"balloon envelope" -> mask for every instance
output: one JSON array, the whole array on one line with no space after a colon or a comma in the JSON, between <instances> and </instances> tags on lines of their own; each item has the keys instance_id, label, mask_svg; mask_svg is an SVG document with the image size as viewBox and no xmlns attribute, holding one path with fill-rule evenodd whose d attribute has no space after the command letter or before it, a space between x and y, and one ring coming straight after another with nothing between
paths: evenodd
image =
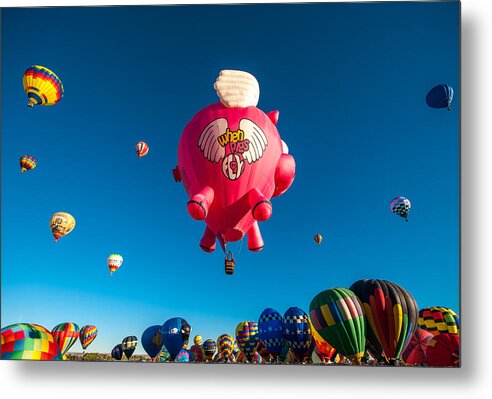
<instances>
[{"instance_id":1,"label":"balloon envelope","mask_svg":"<svg viewBox=\"0 0 492 399\"><path fill-rule=\"evenodd\" d=\"M314 239L314 240L318 245L321 244L323 237L322 238L321 234L315 234Z\"/></svg>"},{"instance_id":2,"label":"balloon envelope","mask_svg":"<svg viewBox=\"0 0 492 399\"><path fill-rule=\"evenodd\" d=\"M315 296L311 302L310 307L310 318L313 326L322 338L324 339L342 355L348 357L353 363L360 364L361 360L365 352L366 331L364 314L359 300L352 291L344 288L333 288L322 292Z\"/></svg>"},{"instance_id":3,"label":"balloon envelope","mask_svg":"<svg viewBox=\"0 0 492 399\"><path fill-rule=\"evenodd\" d=\"M136 145L136 151L139 158L140 158L147 155L149 150L149 148L148 144L142 141L139 141Z\"/></svg>"},{"instance_id":4,"label":"balloon envelope","mask_svg":"<svg viewBox=\"0 0 492 399\"><path fill-rule=\"evenodd\" d=\"M212 339L207 339L203 344L203 352L204 350L205 358L208 360L212 360L212 359L217 347L216 342Z\"/></svg>"},{"instance_id":5,"label":"balloon envelope","mask_svg":"<svg viewBox=\"0 0 492 399\"><path fill-rule=\"evenodd\" d=\"M58 344L61 351L62 355L65 355L68 351L75 343L79 339L80 330L77 324L68 322L59 324L53 328L52 333L55 339Z\"/></svg>"},{"instance_id":6,"label":"balloon envelope","mask_svg":"<svg viewBox=\"0 0 492 399\"><path fill-rule=\"evenodd\" d=\"M96 337L98 332L96 327L92 325L86 325L81 328L79 337L82 347L84 350L93 342Z\"/></svg>"},{"instance_id":7,"label":"balloon envelope","mask_svg":"<svg viewBox=\"0 0 492 399\"><path fill-rule=\"evenodd\" d=\"M35 105L49 106L58 103L63 96L64 92L63 84L56 74L48 68L38 65L33 65L24 72L23 81L24 90L28 97L29 101L28 105L31 107Z\"/></svg>"},{"instance_id":8,"label":"balloon envelope","mask_svg":"<svg viewBox=\"0 0 492 399\"><path fill-rule=\"evenodd\" d=\"M418 321L419 327L430 332L431 334L436 335L443 333L460 334L460 320L458 315L451 309L443 307L430 307L419 310L419 317Z\"/></svg>"},{"instance_id":9,"label":"balloon envelope","mask_svg":"<svg viewBox=\"0 0 492 399\"><path fill-rule=\"evenodd\" d=\"M234 339L231 335L227 334L223 334L218 338L217 342L218 350L223 360L227 361L233 357L234 343L235 345Z\"/></svg>"},{"instance_id":10,"label":"balloon envelope","mask_svg":"<svg viewBox=\"0 0 492 399\"><path fill-rule=\"evenodd\" d=\"M277 357L281 352L285 343L285 339L283 331L283 317L277 310L270 308L266 308L260 315L258 323L259 337L268 351L272 356Z\"/></svg>"},{"instance_id":11,"label":"balloon envelope","mask_svg":"<svg viewBox=\"0 0 492 399\"><path fill-rule=\"evenodd\" d=\"M111 275L122 265L123 261L123 257L119 254L117 254L113 253L108 256L107 261L108 267L110 271L110 275Z\"/></svg>"},{"instance_id":12,"label":"balloon envelope","mask_svg":"<svg viewBox=\"0 0 492 399\"><path fill-rule=\"evenodd\" d=\"M426 97L426 102L429 107L434 108L446 108L450 109L451 103L453 99L454 94L454 90L450 85L444 84L439 84L431 89L428 93Z\"/></svg>"},{"instance_id":13,"label":"balloon envelope","mask_svg":"<svg viewBox=\"0 0 492 399\"><path fill-rule=\"evenodd\" d=\"M433 335L427 331L420 328L417 328L410 341L407 347L402 354L403 361L407 364L418 365L422 365L427 364L427 348L428 342L432 339Z\"/></svg>"},{"instance_id":14,"label":"balloon envelope","mask_svg":"<svg viewBox=\"0 0 492 399\"><path fill-rule=\"evenodd\" d=\"M175 317L168 320L162 325L161 330L162 337L164 345L170 354L173 360L175 357L183 347L188 342L191 329L190 325L184 319L179 317Z\"/></svg>"},{"instance_id":15,"label":"balloon envelope","mask_svg":"<svg viewBox=\"0 0 492 399\"><path fill-rule=\"evenodd\" d=\"M460 337L456 334L443 333L433 337L427 344L427 365L433 367L460 367Z\"/></svg>"},{"instance_id":16,"label":"balloon envelope","mask_svg":"<svg viewBox=\"0 0 492 399\"><path fill-rule=\"evenodd\" d=\"M236 342L241 352L245 357L247 361L251 362L253 361L257 346L259 342L258 326L256 322L252 321L242 321L236 328Z\"/></svg>"},{"instance_id":17,"label":"balloon envelope","mask_svg":"<svg viewBox=\"0 0 492 399\"><path fill-rule=\"evenodd\" d=\"M407 220L408 214L409 213L411 208L411 204L409 200L406 198L401 196L393 199L390 203L390 210L395 214Z\"/></svg>"},{"instance_id":18,"label":"balloon envelope","mask_svg":"<svg viewBox=\"0 0 492 399\"><path fill-rule=\"evenodd\" d=\"M124 353L129 361L134 352L138 344L138 340L136 336L129 336L124 338L121 345L122 345L122 349Z\"/></svg>"},{"instance_id":19,"label":"balloon envelope","mask_svg":"<svg viewBox=\"0 0 492 399\"><path fill-rule=\"evenodd\" d=\"M113 359L117 360L121 360L122 358L123 353L122 344L117 344L112 350L111 355Z\"/></svg>"},{"instance_id":20,"label":"balloon envelope","mask_svg":"<svg viewBox=\"0 0 492 399\"><path fill-rule=\"evenodd\" d=\"M25 155L21 156L19 161L21 169L21 173L25 172L26 171L34 169L37 165L37 162L35 158L29 155Z\"/></svg>"},{"instance_id":21,"label":"balloon envelope","mask_svg":"<svg viewBox=\"0 0 492 399\"><path fill-rule=\"evenodd\" d=\"M298 362L302 362L309 355L312 338L310 321L308 315L301 309L297 307L290 307L285 313L283 317L283 329L284 337Z\"/></svg>"},{"instance_id":22,"label":"balloon envelope","mask_svg":"<svg viewBox=\"0 0 492 399\"><path fill-rule=\"evenodd\" d=\"M367 322L367 328L366 332L367 338L376 348L379 344L383 349L386 358L394 360L399 359L402 352L404 351L417 327L418 317L418 308L414 298L410 293L400 286L394 283L385 280L367 279L357 281L351 285L350 290L354 292L362 303L364 312Z\"/></svg>"},{"instance_id":23,"label":"balloon envelope","mask_svg":"<svg viewBox=\"0 0 492 399\"><path fill-rule=\"evenodd\" d=\"M0 358L3 360L62 360L62 354L56 341L50 331L40 325L23 323L18 323L2 328L0 334Z\"/></svg>"},{"instance_id":24,"label":"balloon envelope","mask_svg":"<svg viewBox=\"0 0 492 399\"><path fill-rule=\"evenodd\" d=\"M162 336L160 331L161 327L160 325L155 325L147 328L143 333L141 339L142 345L147 354L152 358L156 358L162 350L163 344Z\"/></svg>"},{"instance_id":25,"label":"balloon envelope","mask_svg":"<svg viewBox=\"0 0 492 399\"><path fill-rule=\"evenodd\" d=\"M64 212L56 212L52 217L50 221L50 228L54 237L55 242L60 238L70 233L74 229L75 225L75 220L73 216L68 213Z\"/></svg>"}]
</instances>

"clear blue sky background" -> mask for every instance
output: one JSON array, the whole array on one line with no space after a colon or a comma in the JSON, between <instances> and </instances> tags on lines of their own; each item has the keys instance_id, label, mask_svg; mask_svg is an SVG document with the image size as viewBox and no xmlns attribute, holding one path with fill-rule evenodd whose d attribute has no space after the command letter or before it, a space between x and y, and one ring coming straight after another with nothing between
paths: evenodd
<instances>
[{"instance_id":1,"label":"clear blue sky background","mask_svg":"<svg viewBox=\"0 0 492 399\"><path fill-rule=\"evenodd\" d=\"M100 333L89 350L108 352L127 335L140 336L146 328L180 315L194 328L192 334L215 339L222 333L233 334L239 321L257 320L263 308L272 307L283 313L293 305L308 311L311 299L324 288L347 287L361 278L379 278L396 282L412 293L420 307L439 305L459 309L459 2L439 3L394 3L291 5L2 9L2 75L1 326L28 321L50 328L63 321L96 325ZM186 211L187 196L183 186L174 182L171 172L177 161L177 145L183 128L196 111L218 100L213 85L220 69L240 69L254 73L261 87L259 106L263 111L280 110L279 131L297 162L297 177L289 192L273 201L273 217L260 225L266 247L261 253L249 253L246 245L233 244L237 262L234 277L224 275L223 253L206 254L197 246L205 225L190 218ZM65 97L56 106L28 108L22 85L23 71L34 63L53 69L65 84ZM453 111L429 109L424 101L428 88L446 82L456 89ZM73 232L55 244L49 228L50 216L59 210L73 214L78 222ZM413 206L408 223L389 212L389 201L400 194L409 198ZM123 266L110 278L105 258L114 251L124 256ZM18 160L25 153L38 158L38 168L21 176ZM149 156L138 160L133 146L141 139L150 144ZM313 242L313 235L319 231L325 239L320 247ZM81 351L79 342L71 350Z\"/></svg>"}]
</instances>

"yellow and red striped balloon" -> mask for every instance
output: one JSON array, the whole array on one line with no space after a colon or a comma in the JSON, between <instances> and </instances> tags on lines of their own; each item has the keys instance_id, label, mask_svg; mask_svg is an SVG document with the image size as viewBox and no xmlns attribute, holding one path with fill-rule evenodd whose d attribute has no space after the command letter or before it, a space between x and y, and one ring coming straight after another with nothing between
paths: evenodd
<instances>
[{"instance_id":1,"label":"yellow and red striped balloon","mask_svg":"<svg viewBox=\"0 0 492 399\"><path fill-rule=\"evenodd\" d=\"M54 327L52 331L53 336L58 344L62 355L65 355L68 351L75 343L79 337L80 330L77 324L69 322L61 323Z\"/></svg>"},{"instance_id":2,"label":"yellow and red striped balloon","mask_svg":"<svg viewBox=\"0 0 492 399\"><path fill-rule=\"evenodd\" d=\"M63 84L56 74L48 68L38 65L33 65L25 71L23 78L23 83L24 89L29 99L28 107L32 107L36 105L48 106L53 105L59 102L63 96L64 92Z\"/></svg>"},{"instance_id":3,"label":"yellow and red striped balloon","mask_svg":"<svg viewBox=\"0 0 492 399\"><path fill-rule=\"evenodd\" d=\"M35 158L29 155L25 155L21 156L19 161L21 169L21 173L34 169L37 165L37 162Z\"/></svg>"}]
</instances>

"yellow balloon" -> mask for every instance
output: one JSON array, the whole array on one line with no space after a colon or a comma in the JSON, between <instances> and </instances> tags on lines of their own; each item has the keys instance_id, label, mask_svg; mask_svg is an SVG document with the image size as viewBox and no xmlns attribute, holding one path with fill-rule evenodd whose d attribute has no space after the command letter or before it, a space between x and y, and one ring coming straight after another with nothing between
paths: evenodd
<instances>
[{"instance_id":1,"label":"yellow balloon","mask_svg":"<svg viewBox=\"0 0 492 399\"><path fill-rule=\"evenodd\" d=\"M63 212L56 212L52 217L50 221L50 227L55 240L55 242L60 238L70 233L74 229L75 225L75 218L71 215L67 213Z\"/></svg>"}]
</instances>

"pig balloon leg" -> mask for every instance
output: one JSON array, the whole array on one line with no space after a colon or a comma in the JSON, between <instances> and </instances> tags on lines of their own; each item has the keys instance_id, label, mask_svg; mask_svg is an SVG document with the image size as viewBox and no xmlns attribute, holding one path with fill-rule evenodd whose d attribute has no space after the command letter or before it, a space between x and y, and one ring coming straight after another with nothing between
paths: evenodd
<instances>
[{"instance_id":1,"label":"pig balloon leg","mask_svg":"<svg viewBox=\"0 0 492 399\"><path fill-rule=\"evenodd\" d=\"M192 218L196 220L204 220L213 201L214 197L214 192L212 188L207 186L200 191L200 192L196 194L188 201L187 206L188 211Z\"/></svg>"},{"instance_id":2,"label":"pig balloon leg","mask_svg":"<svg viewBox=\"0 0 492 399\"><path fill-rule=\"evenodd\" d=\"M253 252L257 252L263 249L264 245L264 242L261 235L259 226L257 221L255 221L255 222L252 226L248 231L247 233L248 237L248 249Z\"/></svg>"},{"instance_id":3,"label":"pig balloon leg","mask_svg":"<svg viewBox=\"0 0 492 399\"><path fill-rule=\"evenodd\" d=\"M200 242L200 246L203 251L208 252L212 252L215 250L216 246L216 237L212 230L207 226L205 230L204 234Z\"/></svg>"},{"instance_id":4,"label":"pig balloon leg","mask_svg":"<svg viewBox=\"0 0 492 399\"><path fill-rule=\"evenodd\" d=\"M289 154L283 154L281 156L276 167L274 179L275 183L275 190L272 197L276 197L282 195L290 187L294 180L295 176L295 162L293 157Z\"/></svg>"},{"instance_id":5,"label":"pig balloon leg","mask_svg":"<svg viewBox=\"0 0 492 399\"><path fill-rule=\"evenodd\" d=\"M254 188L249 191L248 196L248 201L251 208L252 214L254 219L258 221L265 221L271 217L272 211L272 205L270 201L266 198L263 195L257 188Z\"/></svg>"}]
</instances>

